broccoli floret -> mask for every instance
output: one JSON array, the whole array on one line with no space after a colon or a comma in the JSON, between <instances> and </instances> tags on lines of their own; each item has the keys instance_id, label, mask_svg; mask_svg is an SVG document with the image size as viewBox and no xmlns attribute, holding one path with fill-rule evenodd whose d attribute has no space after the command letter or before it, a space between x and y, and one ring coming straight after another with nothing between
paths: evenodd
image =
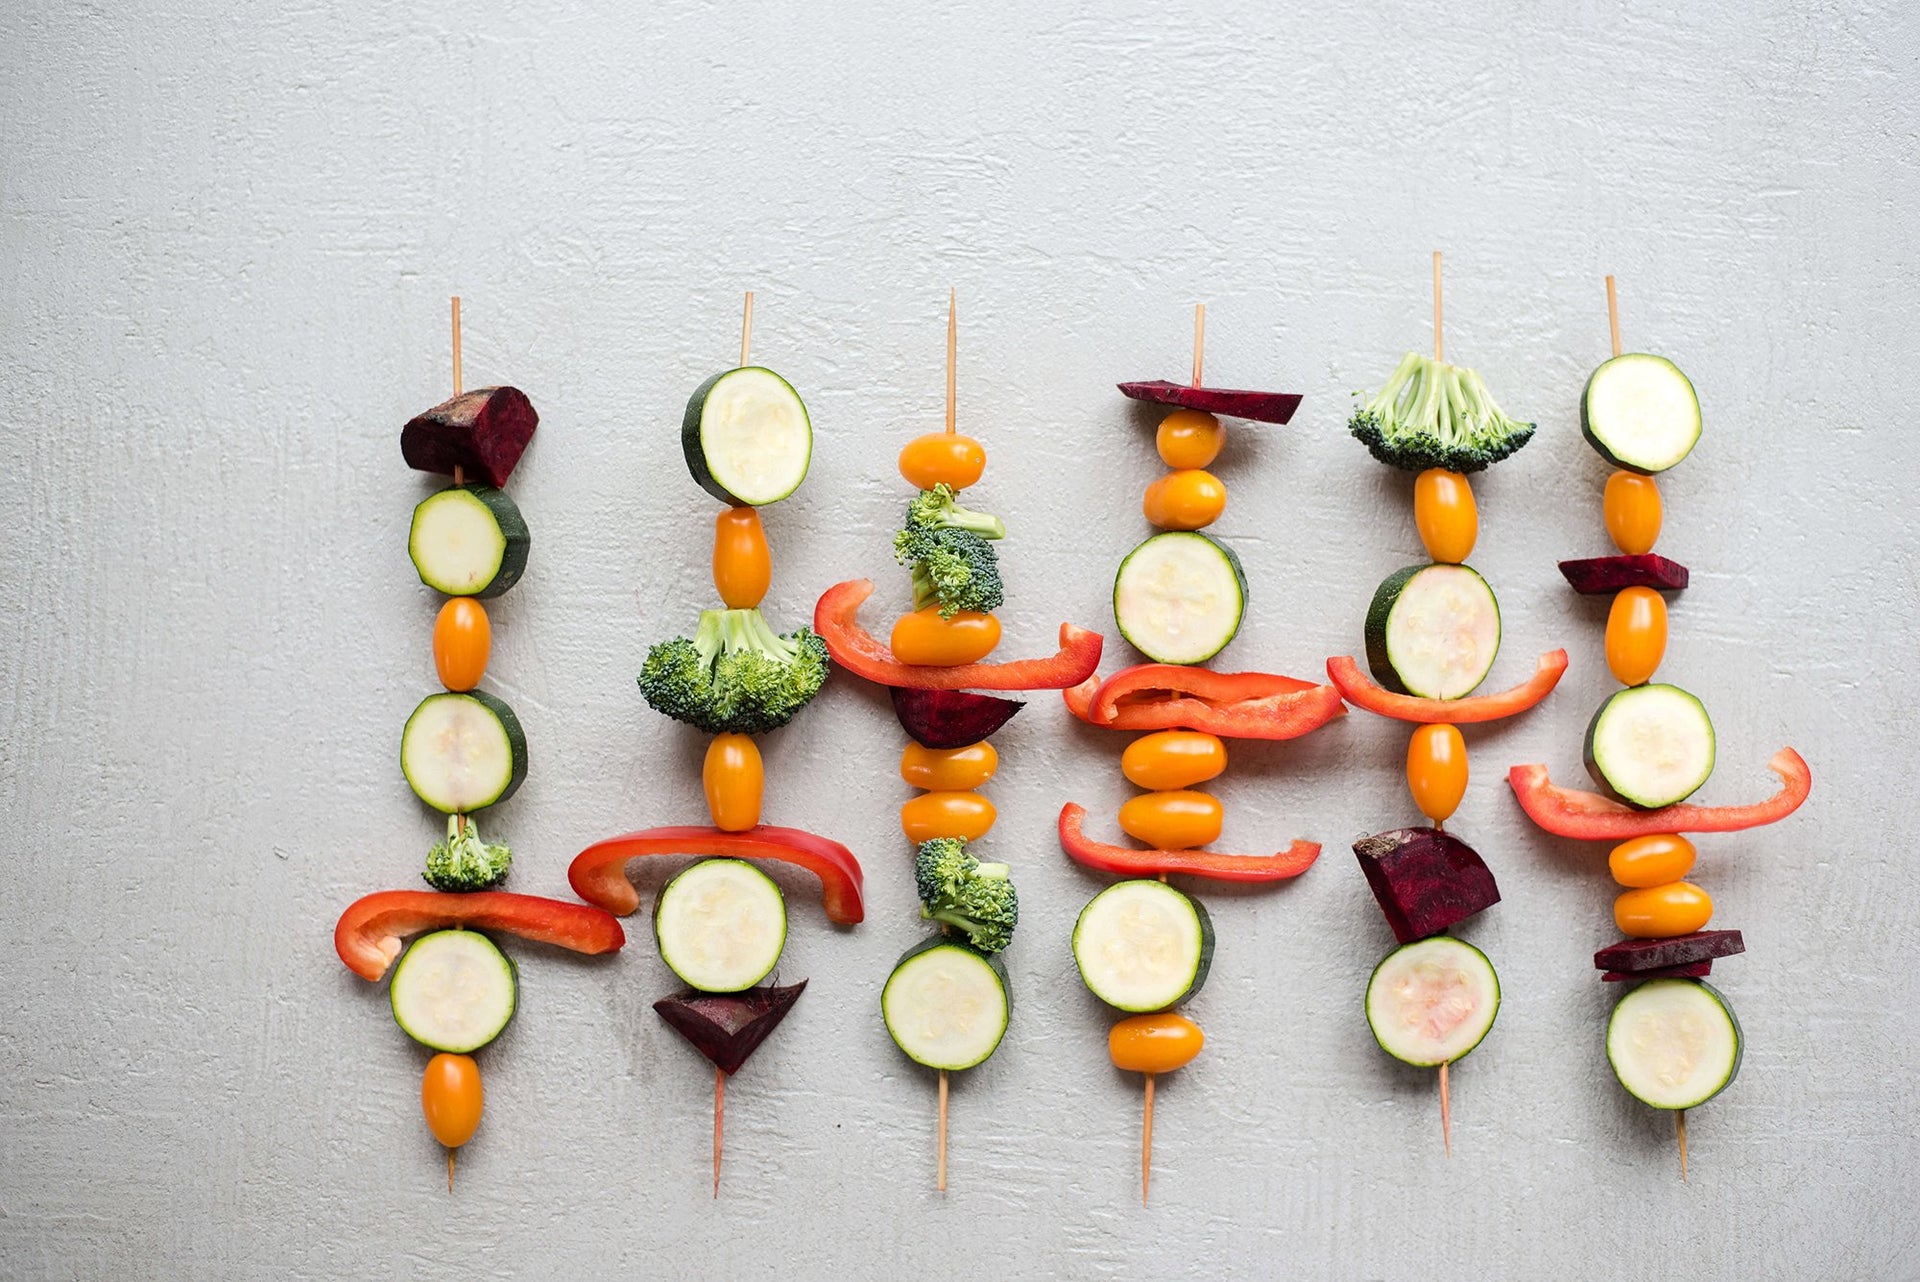
<instances>
[{"instance_id":1,"label":"broccoli floret","mask_svg":"<svg viewBox=\"0 0 1920 1282\"><path fill-rule=\"evenodd\" d=\"M965 852L965 839L954 837L942 837L920 843L915 860L916 889L923 902L932 902L942 897L950 887L958 884L978 866L978 861Z\"/></svg>"},{"instance_id":2,"label":"broccoli floret","mask_svg":"<svg viewBox=\"0 0 1920 1282\"><path fill-rule=\"evenodd\" d=\"M485 844L478 831L477 824L471 817L449 816L447 838L432 847L427 856L423 877L436 890L452 892L472 892L492 889L505 880L511 863L511 852L505 844Z\"/></svg>"},{"instance_id":3,"label":"broccoli floret","mask_svg":"<svg viewBox=\"0 0 1920 1282\"><path fill-rule=\"evenodd\" d=\"M1436 467L1463 473L1481 470L1517 451L1532 438L1536 425L1512 420L1496 404L1476 371L1408 352L1381 391L1372 397L1350 418L1349 430L1381 462L1413 472Z\"/></svg>"},{"instance_id":4,"label":"broccoli floret","mask_svg":"<svg viewBox=\"0 0 1920 1282\"><path fill-rule=\"evenodd\" d=\"M991 540L1004 539L1006 532L1004 522L996 516L968 509L956 503L953 488L943 483L917 495L908 507L906 528L947 529L963 530Z\"/></svg>"},{"instance_id":5,"label":"broccoli floret","mask_svg":"<svg viewBox=\"0 0 1920 1282\"><path fill-rule=\"evenodd\" d=\"M911 564L915 609L938 604L942 618L952 618L959 610L990 612L1004 603L1004 589L998 568L996 551L981 537L963 530L909 526L898 533L895 542L896 558L903 564Z\"/></svg>"},{"instance_id":6,"label":"broccoli floret","mask_svg":"<svg viewBox=\"0 0 1920 1282\"><path fill-rule=\"evenodd\" d=\"M777 636L757 609L704 610L693 638L677 638L651 646L638 681L643 697L657 711L710 733L758 733L782 727L817 694L827 678L830 664L824 642L808 628Z\"/></svg>"},{"instance_id":7,"label":"broccoli floret","mask_svg":"<svg viewBox=\"0 0 1920 1282\"><path fill-rule=\"evenodd\" d=\"M937 838L920 844L915 867L916 885L923 902L923 917L964 933L975 949L988 954L1000 952L1010 944L1018 918L1017 896L1006 863L983 864L965 851L965 842L957 838Z\"/></svg>"}]
</instances>

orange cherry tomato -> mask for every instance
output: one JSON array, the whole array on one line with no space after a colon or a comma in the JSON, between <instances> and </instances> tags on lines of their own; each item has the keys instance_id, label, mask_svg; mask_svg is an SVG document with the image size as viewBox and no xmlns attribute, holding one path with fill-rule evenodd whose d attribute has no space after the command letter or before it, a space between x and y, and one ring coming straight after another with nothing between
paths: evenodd
<instances>
[{"instance_id":1,"label":"orange cherry tomato","mask_svg":"<svg viewBox=\"0 0 1920 1282\"><path fill-rule=\"evenodd\" d=\"M1167 474L1147 487L1143 500L1143 512L1149 522L1162 529L1185 531L1201 529L1217 520L1223 511L1227 500L1226 488L1215 476L1201 469L1184 469Z\"/></svg>"},{"instance_id":2,"label":"orange cherry tomato","mask_svg":"<svg viewBox=\"0 0 1920 1282\"><path fill-rule=\"evenodd\" d=\"M1614 914L1617 928L1628 937L1657 938L1688 934L1702 929L1712 917L1712 900L1700 886L1684 881L1675 881L1644 888L1629 889L1615 899Z\"/></svg>"},{"instance_id":3,"label":"orange cherry tomato","mask_svg":"<svg viewBox=\"0 0 1920 1282\"><path fill-rule=\"evenodd\" d=\"M1416 805L1427 818L1442 823L1454 813L1464 795L1469 779L1468 757L1463 737L1456 726L1449 724L1428 724L1417 727L1410 739L1406 762L1408 785Z\"/></svg>"},{"instance_id":4,"label":"orange cherry tomato","mask_svg":"<svg viewBox=\"0 0 1920 1282\"><path fill-rule=\"evenodd\" d=\"M764 786L763 759L754 741L746 734L723 733L714 737L705 756L702 774L703 786L714 826L726 832L743 832L759 824Z\"/></svg>"},{"instance_id":5,"label":"orange cherry tomato","mask_svg":"<svg viewBox=\"0 0 1920 1282\"><path fill-rule=\"evenodd\" d=\"M484 1092L477 1063L469 1055L434 1054L427 1064L422 1083L422 1108L429 1130L439 1142L448 1148L459 1148L471 1139L480 1123L484 1102Z\"/></svg>"},{"instance_id":6,"label":"orange cherry tomato","mask_svg":"<svg viewBox=\"0 0 1920 1282\"><path fill-rule=\"evenodd\" d=\"M1176 1012L1132 1016L1115 1024L1109 1034L1109 1049L1113 1064L1122 1070L1156 1074L1178 1070L1197 1057L1204 1045L1204 1034L1196 1023Z\"/></svg>"},{"instance_id":7,"label":"orange cherry tomato","mask_svg":"<svg viewBox=\"0 0 1920 1282\"><path fill-rule=\"evenodd\" d=\"M1216 417L1206 412L1190 409L1179 409L1165 417L1156 430L1156 447L1161 458L1171 469L1205 469L1221 452L1224 441L1224 428Z\"/></svg>"},{"instance_id":8,"label":"orange cherry tomato","mask_svg":"<svg viewBox=\"0 0 1920 1282\"><path fill-rule=\"evenodd\" d=\"M1604 487L1603 514L1609 535L1622 553L1636 555L1651 552L1662 527L1663 505L1655 478L1622 470L1612 473Z\"/></svg>"},{"instance_id":9,"label":"orange cherry tomato","mask_svg":"<svg viewBox=\"0 0 1920 1282\"><path fill-rule=\"evenodd\" d=\"M1650 888L1680 881L1695 863L1696 852L1692 842L1677 834L1654 834L1633 839L1617 845L1609 855L1609 869L1615 881L1623 886L1635 888Z\"/></svg>"},{"instance_id":10,"label":"orange cherry tomato","mask_svg":"<svg viewBox=\"0 0 1920 1282\"><path fill-rule=\"evenodd\" d=\"M901 450L898 468L905 479L919 490L929 490L943 483L957 491L978 482L984 470L985 454L983 446L973 438L955 433L937 432L915 437Z\"/></svg>"},{"instance_id":11,"label":"orange cherry tomato","mask_svg":"<svg viewBox=\"0 0 1920 1282\"><path fill-rule=\"evenodd\" d=\"M716 518L712 565L714 584L724 605L731 609L755 608L762 602L770 586L771 568L769 547L759 513L751 506L737 506L722 511Z\"/></svg>"},{"instance_id":12,"label":"orange cherry tomato","mask_svg":"<svg viewBox=\"0 0 1920 1282\"><path fill-rule=\"evenodd\" d=\"M1223 808L1217 798L1205 793L1187 790L1151 792L1134 797L1121 806L1118 825L1129 835L1157 850L1182 850L1207 844L1219 838L1223 824Z\"/></svg>"},{"instance_id":13,"label":"orange cherry tomato","mask_svg":"<svg viewBox=\"0 0 1920 1282\"><path fill-rule=\"evenodd\" d=\"M1414 508L1416 527L1429 555L1434 562L1461 563L1470 555L1477 540L1478 525L1477 506L1467 476L1441 468L1431 468L1419 473L1414 486Z\"/></svg>"},{"instance_id":14,"label":"orange cherry tomato","mask_svg":"<svg viewBox=\"0 0 1920 1282\"><path fill-rule=\"evenodd\" d=\"M1610 609L1605 638L1605 652L1608 665L1615 678L1627 686L1642 685L1651 678L1663 657L1668 635L1667 609L1663 597L1651 587L1633 586L1617 592Z\"/></svg>"},{"instance_id":15,"label":"orange cherry tomato","mask_svg":"<svg viewBox=\"0 0 1920 1282\"><path fill-rule=\"evenodd\" d=\"M969 664L985 658L999 643L1002 627L993 614L959 610L951 619L943 619L935 605L900 616L892 631L889 644L894 658L902 664L939 667Z\"/></svg>"},{"instance_id":16,"label":"orange cherry tomato","mask_svg":"<svg viewBox=\"0 0 1920 1282\"><path fill-rule=\"evenodd\" d=\"M997 752L989 742L983 741L963 747L948 749L931 749L911 740L903 750L900 767L902 780L915 787L932 791L956 791L976 788L992 778L997 768Z\"/></svg>"},{"instance_id":17,"label":"orange cherry tomato","mask_svg":"<svg viewBox=\"0 0 1920 1282\"><path fill-rule=\"evenodd\" d=\"M469 691L476 687L484 675L490 655L491 631L489 618L480 602L470 597L453 597L446 602L437 615L433 630L432 649L437 672L444 686L451 691Z\"/></svg>"},{"instance_id":18,"label":"orange cherry tomato","mask_svg":"<svg viewBox=\"0 0 1920 1282\"><path fill-rule=\"evenodd\" d=\"M958 837L970 841L977 840L989 831L997 818L997 812L990 800L972 791L947 790L927 792L904 803L901 809L901 826L907 839L916 844L941 837Z\"/></svg>"},{"instance_id":19,"label":"orange cherry tomato","mask_svg":"<svg viewBox=\"0 0 1920 1282\"><path fill-rule=\"evenodd\" d=\"M1211 734L1191 731L1169 730L1146 735L1132 741L1123 752L1121 767L1127 779L1140 787L1155 790L1179 790L1213 779L1224 772L1227 762L1225 745L1221 739Z\"/></svg>"}]
</instances>

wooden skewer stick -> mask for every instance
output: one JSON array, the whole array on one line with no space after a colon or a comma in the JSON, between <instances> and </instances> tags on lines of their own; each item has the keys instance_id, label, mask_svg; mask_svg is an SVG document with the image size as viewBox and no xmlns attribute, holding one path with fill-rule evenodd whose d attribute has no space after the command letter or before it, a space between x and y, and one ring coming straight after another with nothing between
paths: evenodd
<instances>
[{"instance_id":1,"label":"wooden skewer stick","mask_svg":"<svg viewBox=\"0 0 1920 1282\"><path fill-rule=\"evenodd\" d=\"M1688 1160L1686 1120L1686 1110L1682 1109L1675 1112L1677 1139L1681 1172L1683 1183L1687 1182Z\"/></svg>"},{"instance_id":2,"label":"wooden skewer stick","mask_svg":"<svg viewBox=\"0 0 1920 1282\"><path fill-rule=\"evenodd\" d=\"M938 1088L937 1165L937 1190L944 1192L946 1188L949 1076L948 1071L943 1069L939 1071Z\"/></svg>"},{"instance_id":3,"label":"wooden skewer stick","mask_svg":"<svg viewBox=\"0 0 1920 1282\"><path fill-rule=\"evenodd\" d=\"M713 1197L717 1199L720 1181L723 1138L723 1126L726 1074L724 1070L716 1066L715 1073L714 1121L713 1136Z\"/></svg>"},{"instance_id":4,"label":"wooden skewer stick","mask_svg":"<svg viewBox=\"0 0 1920 1282\"><path fill-rule=\"evenodd\" d=\"M749 364L750 347L753 319L754 291L745 291L739 366L744 367Z\"/></svg>"},{"instance_id":5,"label":"wooden skewer stick","mask_svg":"<svg viewBox=\"0 0 1920 1282\"><path fill-rule=\"evenodd\" d=\"M956 373L957 351L957 318L956 291L950 286L949 311L947 333L946 396L946 414L945 429L948 434L956 433L957 411L957 392Z\"/></svg>"},{"instance_id":6,"label":"wooden skewer stick","mask_svg":"<svg viewBox=\"0 0 1920 1282\"><path fill-rule=\"evenodd\" d=\"M454 396L458 397L462 393L463 383L461 334L461 301L458 295L451 297L452 383ZM464 468L455 463L454 482L455 486L464 484ZM464 832L464 816L461 817L461 828Z\"/></svg>"},{"instance_id":7,"label":"wooden skewer stick","mask_svg":"<svg viewBox=\"0 0 1920 1282\"><path fill-rule=\"evenodd\" d=\"M1439 1090L1440 1110L1443 1133L1443 1140L1447 1157L1451 1158L1450 1121L1450 1101L1448 1071L1448 1062L1443 1062L1439 1067Z\"/></svg>"},{"instance_id":8,"label":"wooden skewer stick","mask_svg":"<svg viewBox=\"0 0 1920 1282\"><path fill-rule=\"evenodd\" d=\"M1610 274L1605 277L1612 355L1618 357L1622 353L1615 277Z\"/></svg>"},{"instance_id":9,"label":"wooden skewer stick","mask_svg":"<svg viewBox=\"0 0 1920 1282\"><path fill-rule=\"evenodd\" d=\"M1442 322L1442 252L1437 250L1433 252L1433 321L1434 355L1436 361L1443 359Z\"/></svg>"},{"instance_id":10,"label":"wooden skewer stick","mask_svg":"<svg viewBox=\"0 0 1920 1282\"><path fill-rule=\"evenodd\" d=\"M1148 1204L1150 1182L1155 1084L1155 1073L1145 1073L1141 1170L1143 1207Z\"/></svg>"},{"instance_id":11,"label":"wooden skewer stick","mask_svg":"<svg viewBox=\"0 0 1920 1282\"><path fill-rule=\"evenodd\" d=\"M446 1151L447 1186L450 1195L454 1190L454 1182L456 1150L449 1147Z\"/></svg>"},{"instance_id":12,"label":"wooden skewer stick","mask_svg":"<svg viewBox=\"0 0 1920 1282\"><path fill-rule=\"evenodd\" d=\"M1205 303L1196 303L1195 308L1193 358L1191 385L1196 388L1202 386L1202 377L1205 335Z\"/></svg>"}]
</instances>

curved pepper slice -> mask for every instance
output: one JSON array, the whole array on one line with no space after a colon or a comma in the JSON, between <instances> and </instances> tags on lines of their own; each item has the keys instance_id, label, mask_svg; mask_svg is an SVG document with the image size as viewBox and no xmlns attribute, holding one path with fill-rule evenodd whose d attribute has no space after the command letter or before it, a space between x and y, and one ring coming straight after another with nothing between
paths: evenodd
<instances>
[{"instance_id":1,"label":"curved pepper slice","mask_svg":"<svg viewBox=\"0 0 1920 1282\"><path fill-rule=\"evenodd\" d=\"M1094 678L1062 692L1070 713L1090 724L1120 730L1190 729L1238 739L1283 740L1299 737L1346 713L1336 688L1277 674L1251 672L1225 673L1178 665L1144 664L1121 670L1103 682Z\"/></svg>"},{"instance_id":2,"label":"curved pepper slice","mask_svg":"<svg viewBox=\"0 0 1920 1282\"><path fill-rule=\"evenodd\" d=\"M1784 787L1768 800L1745 806L1708 807L1682 803L1654 810L1637 810L1595 793L1558 787L1550 782L1545 765L1516 765L1509 770L1509 783L1526 813L1542 830L1572 839L1618 841L1650 834L1738 831L1773 823L1793 813L1810 795L1811 775L1807 763L1793 748L1784 747L1771 758L1767 766L1781 778Z\"/></svg>"},{"instance_id":3,"label":"curved pepper slice","mask_svg":"<svg viewBox=\"0 0 1920 1282\"><path fill-rule=\"evenodd\" d=\"M616 918L597 906L503 891L464 893L410 890L371 893L354 902L342 914L335 928L336 951L349 969L371 982L381 979L402 950L404 937L424 931L455 926L498 931L592 955L618 950L625 944L624 930Z\"/></svg>"},{"instance_id":4,"label":"curved pepper slice","mask_svg":"<svg viewBox=\"0 0 1920 1282\"><path fill-rule=\"evenodd\" d=\"M1058 824L1060 844L1070 858L1087 867L1128 877L1145 877L1175 874L1228 882L1255 883L1278 881L1299 875L1314 863L1322 850L1318 843L1297 840L1286 850L1270 855L1247 855L1197 850L1172 851L1123 847L1098 841L1083 835L1082 826L1086 812L1083 806L1071 802L1062 807Z\"/></svg>"},{"instance_id":5,"label":"curved pepper slice","mask_svg":"<svg viewBox=\"0 0 1920 1282\"><path fill-rule=\"evenodd\" d=\"M1097 671L1103 644L1102 635L1065 622L1060 627L1060 650L1050 658L936 667L901 664L893 658L890 648L860 627L856 620L859 606L873 591L873 582L864 579L838 583L823 593L816 606L813 630L823 639L834 661L856 675L886 686L936 690L1027 690L1064 688L1078 684Z\"/></svg>"},{"instance_id":6,"label":"curved pepper slice","mask_svg":"<svg viewBox=\"0 0 1920 1282\"><path fill-rule=\"evenodd\" d=\"M737 833L706 826L669 826L637 831L596 842L576 856L568 870L568 880L580 898L623 917L639 907L639 895L627 877L626 864L635 857L658 855L695 855L785 862L805 869L821 878L825 913L834 922L851 925L864 920L862 868L850 850L842 843L794 828L760 825Z\"/></svg>"},{"instance_id":7,"label":"curved pepper slice","mask_svg":"<svg viewBox=\"0 0 1920 1282\"><path fill-rule=\"evenodd\" d=\"M1568 666L1568 655L1563 648L1540 654L1535 674L1526 681L1500 693L1449 700L1440 700L1393 693L1375 683L1350 656L1337 656L1327 659L1328 675L1345 700L1370 712L1408 722L1462 724L1492 721L1514 715L1538 704L1554 689Z\"/></svg>"}]
</instances>

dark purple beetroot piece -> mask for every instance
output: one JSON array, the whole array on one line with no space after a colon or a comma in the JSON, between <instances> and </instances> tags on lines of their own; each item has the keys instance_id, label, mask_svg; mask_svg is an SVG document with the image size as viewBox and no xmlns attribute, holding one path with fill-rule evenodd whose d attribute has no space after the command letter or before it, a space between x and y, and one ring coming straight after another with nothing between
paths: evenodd
<instances>
[{"instance_id":1,"label":"dark purple beetroot piece","mask_svg":"<svg viewBox=\"0 0 1920 1282\"><path fill-rule=\"evenodd\" d=\"M1119 390L1130 398L1257 422L1285 424L1291 419L1302 398L1300 394L1275 393L1221 388L1198 387L1161 380L1118 384Z\"/></svg>"},{"instance_id":2,"label":"dark purple beetroot piece","mask_svg":"<svg viewBox=\"0 0 1920 1282\"><path fill-rule=\"evenodd\" d=\"M1665 938L1643 939L1626 939L1594 953L1594 964L1596 969L1644 974L1648 971L1687 965L1744 952L1742 933L1737 930L1715 930Z\"/></svg>"},{"instance_id":3,"label":"dark purple beetroot piece","mask_svg":"<svg viewBox=\"0 0 1920 1282\"><path fill-rule=\"evenodd\" d=\"M1665 591L1678 591L1688 587L1689 573L1685 567L1667 558L1654 554L1639 554L1561 561L1558 568L1576 592L1585 595L1609 595L1627 587L1642 586Z\"/></svg>"},{"instance_id":4,"label":"dark purple beetroot piece","mask_svg":"<svg viewBox=\"0 0 1920 1282\"><path fill-rule=\"evenodd\" d=\"M536 429L538 416L526 395L512 386L479 389L459 395L413 418L403 428L401 444L404 461L414 469L451 476L457 466L463 469L467 481L480 481L497 488L504 487Z\"/></svg>"},{"instance_id":5,"label":"dark purple beetroot piece","mask_svg":"<svg viewBox=\"0 0 1920 1282\"><path fill-rule=\"evenodd\" d=\"M1432 828L1404 828L1362 838L1352 845L1358 861L1398 941L1404 944L1434 935L1500 901L1493 875L1476 852L1454 836Z\"/></svg>"},{"instance_id":6,"label":"dark purple beetroot piece","mask_svg":"<svg viewBox=\"0 0 1920 1282\"><path fill-rule=\"evenodd\" d=\"M1712 972L1712 960L1703 961L1639 971L1605 971L1602 976L1603 982L1641 981L1662 978L1704 978Z\"/></svg>"},{"instance_id":7,"label":"dark purple beetroot piece","mask_svg":"<svg viewBox=\"0 0 1920 1282\"><path fill-rule=\"evenodd\" d=\"M1022 701L959 691L928 690L892 687L891 694L897 718L908 734L921 745L931 749L945 749L963 747L982 741L997 731L1025 705Z\"/></svg>"},{"instance_id":8,"label":"dark purple beetroot piece","mask_svg":"<svg viewBox=\"0 0 1920 1282\"><path fill-rule=\"evenodd\" d=\"M662 1018L721 1070L732 1076L791 1010L808 983L804 981L785 987L765 986L729 994L712 994L690 989L656 1001L653 1006Z\"/></svg>"}]
</instances>

